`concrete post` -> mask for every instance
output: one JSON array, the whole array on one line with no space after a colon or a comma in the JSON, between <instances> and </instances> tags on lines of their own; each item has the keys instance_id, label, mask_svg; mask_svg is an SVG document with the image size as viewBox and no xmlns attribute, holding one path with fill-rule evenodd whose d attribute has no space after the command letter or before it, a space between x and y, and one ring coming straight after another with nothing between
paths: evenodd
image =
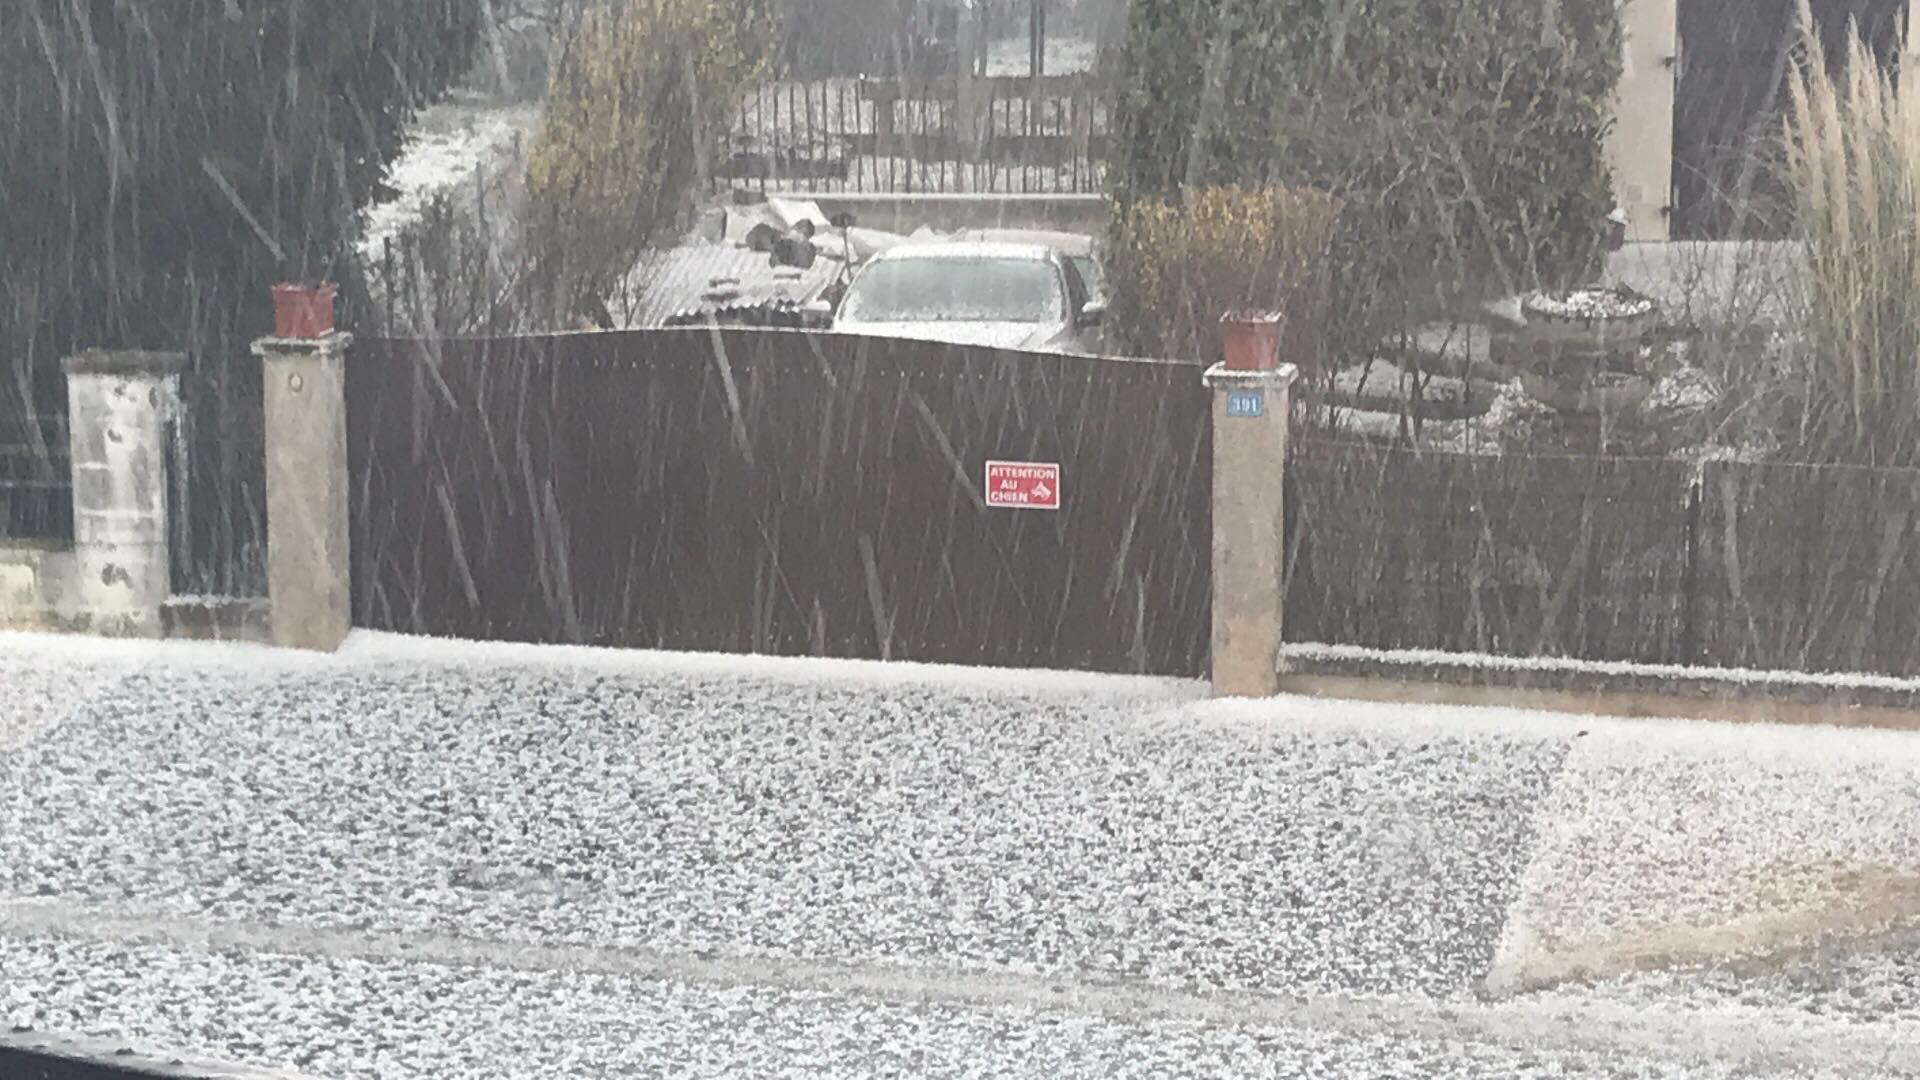
<instances>
[{"instance_id":1,"label":"concrete post","mask_svg":"<svg viewBox=\"0 0 1920 1080\"><path fill-rule=\"evenodd\" d=\"M1290 410L1289 394L1298 370L1291 364L1260 370L1237 370L1215 363L1203 377L1213 396L1211 683L1215 696L1269 696L1277 692L1281 660L1283 591L1283 484Z\"/></svg>"},{"instance_id":2,"label":"concrete post","mask_svg":"<svg viewBox=\"0 0 1920 1080\"><path fill-rule=\"evenodd\" d=\"M161 611L170 590L170 573L165 424L175 413L179 397L179 374L187 361L184 353L92 350L69 357L62 363L67 377L74 518L74 579L70 597L74 621L83 628L100 634L157 637L162 633Z\"/></svg>"},{"instance_id":3,"label":"concrete post","mask_svg":"<svg viewBox=\"0 0 1920 1080\"><path fill-rule=\"evenodd\" d=\"M265 452L271 642L282 647L332 651L342 643L350 627L348 491L344 391L344 355L351 335L336 332L314 339L262 338L251 346L264 363Z\"/></svg>"}]
</instances>

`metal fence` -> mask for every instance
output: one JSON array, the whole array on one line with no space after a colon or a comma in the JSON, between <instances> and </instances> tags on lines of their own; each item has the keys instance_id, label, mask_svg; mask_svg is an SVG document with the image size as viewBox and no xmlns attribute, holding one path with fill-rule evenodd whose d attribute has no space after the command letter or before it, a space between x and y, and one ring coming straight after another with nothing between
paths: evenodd
<instances>
[{"instance_id":1,"label":"metal fence","mask_svg":"<svg viewBox=\"0 0 1920 1080\"><path fill-rule=\"evenodd\" d=\"M356 625L479 638L1199 675L1208 641L1210 512L1208 399L1192 366L776 331L683 329L462 341L359 341L350 350L347 386ZM983 471L989 458L1058 465L1059 510L989 507Z\"/></svg>"},{"instance_id":2,"label":"metal fence","mask_svg":"<svg viewBox=\"0 0 1920 1080\"><path fill-rule=\"evenodd\" d=\"M170 500L170 534L171 588L176 595L239 597L266 596L264 461L264 425L258 361L249 364L197 364L181 376L182 409L167 425L166 481Z\"/></svg>"},{"instance_id":3,"label":"metal fence","mask_svg":"<svg viewBox=\"0 0 1920 1080\"><path fill-rule=\"evenodd\" d=\"M1820 671L1837 670L1920 676L1920 472L1842 467L1716 463L1705 467L1700 480L1694 601L1701 630L1699 661L1716 665Z\"/></svg>"},{"instance_id":4,"label":"metal fence","mask_svg":"<svg viewBox=\"0 0 1920 1080\"><path fill-rule=\"evenodd\" d=\"M60 416L28 413L0 416L0 538L69 541L73 538L71 462L66 420Z\"/></svg>"},{"instance_id":5,"label":"metal fence","mask_svg":"<svg viewBox=\"0 0 1920 1080\"><path fill-rule=\"evenodd\" d=\"M1383 648L1756 668L1920 675L1920 472L1718 462L1700 469L1670 460L1416 453L1348 444L1309 442L1297 450L1290 468L1288 638Z\"/></svg>"},{"instance_id":6,"label":"metal fence","mask_svg":"<svg viewBox=\"0 0 1920 1080\"><path fill-rule=\"evenodd\" d=\"M266 590L264 500L257 380L239 393L202 370L183 375L184 408L164 426L168 451L162 462L169 507L169 547L172 591L180 595L264 596ZM0 417L0 539L70 542L74 539L73 487L67 419L64 415L18 413Z\"/></svg>"},{"instance_id":7,"label":"metal fence","mask_svg":"<svg viewBox=\"0 0 1920 1080\"><path fill-rule=\"evenodd\" d=\"M358 342L348 360L355 617L360 626L479 638L1199 674L1207 651L1210 535L1209 404L1191 366L772 331L684 329L498 339ZM1920 472L1589 457L1420 453L1306 439L1289 462L1288 638L1381 648L1920 676ZM989 508L982 471L989 458L1058 463L1064 500L1059 512Z\"/></svg>"},{"instance_id":8,"label":"metal fence","mask_svg":"<svg viewBox=\"0 0 1920 1080\"><path fill-rule=\"evenodd\" d=\"M760 85L742 104L730 129L730 155L715 168L716 181L738 187L891 193L1001 192L1006 193L1096 193L1104 190L1109 123L1108 109L1085 74L1041 77L983 76L963 83L955 78L785 81Z\"/></svg>"}]
</instances>

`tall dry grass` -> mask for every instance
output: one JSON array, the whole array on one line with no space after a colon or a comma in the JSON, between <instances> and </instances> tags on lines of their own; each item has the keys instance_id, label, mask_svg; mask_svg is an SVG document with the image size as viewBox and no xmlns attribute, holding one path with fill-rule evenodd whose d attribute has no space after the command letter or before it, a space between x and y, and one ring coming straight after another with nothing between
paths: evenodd
<instances>
[{"instance_id":1,"label":"tall dry grass","mask_svg":"<svg viewBox=\"0 0 1920 1080\"><path fill-rule=\"evenodd\" d=\"M1803 246L1804 265L1792 288L1789 317L1796 348L1803 351L1804 408L1797 440L1803 454L1818 460L1883 466L1920 464L1920 78L1897 80L1881 70L1857 32L1850 33L1845 67L1830 65L1805 0L1799 0L1804 56L1789 84L1790 106L1785 125L1787 170L1797 239Z\"/></svg>"}]
</instances>

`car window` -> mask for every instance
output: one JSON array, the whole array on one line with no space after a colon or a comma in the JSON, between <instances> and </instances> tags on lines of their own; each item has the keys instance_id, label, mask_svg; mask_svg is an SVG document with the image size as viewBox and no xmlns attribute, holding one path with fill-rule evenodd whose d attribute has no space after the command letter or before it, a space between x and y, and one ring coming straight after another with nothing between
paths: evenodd
<instances>
[{"instance_id":1,"label":"car window","mask_svg":"<svg viewBox=\"0 0 1920 1080\"><path fill-rule=\"evenodd\" d=\"M840 310L843 320L863 322L937 322L954 321L1047 322L1065 317L1062 289L1051 264L1035 259L982 257L882 260L869 266L853 283Z\"/></svg>"},{"instance_id":2,"label":"car window","mask_svg":"<svg viewBox=\"0 0 1920 1080\"><path fill-rule=\"evenodd\" d=\"M1076 255L1068 257L1068 261L1084 284L1086 292L1091 298L1100 298L1104 296L1104 276L1098 260L1090 255Z\"/></svg>"},{"instance_id":3,"label":"car window","mask_svg":"<svg viewBox=\"0 0 1920 1080\"><path fill-rule=\"evenodd\" d=\"M1088 300L1089 294L1088 288L1073 259L1069 257L1063 257L1062 262L1063 276L1066 282L1069 303L1072 310L1077 312L1084 308Z\"/></svg>"}]
</instances>

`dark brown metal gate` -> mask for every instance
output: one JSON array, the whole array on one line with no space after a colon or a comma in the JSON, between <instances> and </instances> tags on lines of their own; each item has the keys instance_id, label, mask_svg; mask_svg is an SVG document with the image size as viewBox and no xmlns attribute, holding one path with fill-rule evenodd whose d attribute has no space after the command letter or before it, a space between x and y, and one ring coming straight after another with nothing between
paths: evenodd
<instances>
[{"instance_id":1,"label":"dark brown metal gate","mask_svg":"<svg viewBox=\"0 0 1920 1080\"><path fill-rule=\"evenodd\" d=\"M1206 660L1209 590L1209 403L1195 367L773 331L669 330L466 341L366 341L353 346L348 371L355 622L366 627L486 639L978 663L1198 675ZM985 508L981 484L987 459L1059 462L1064 505L1058 512Z\"/></svg>"}]
</instances>

